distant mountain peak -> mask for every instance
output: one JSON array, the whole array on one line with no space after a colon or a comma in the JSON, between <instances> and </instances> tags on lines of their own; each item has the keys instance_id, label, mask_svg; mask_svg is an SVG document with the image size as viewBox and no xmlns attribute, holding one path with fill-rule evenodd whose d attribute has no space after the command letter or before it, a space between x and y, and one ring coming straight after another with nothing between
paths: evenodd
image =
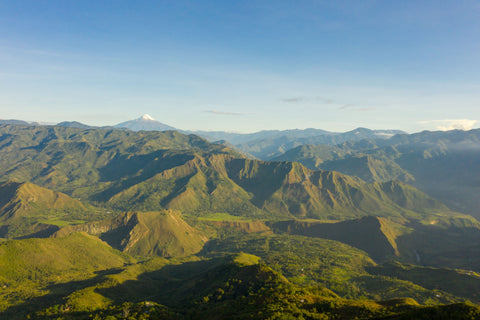
<instances>
[{"instance_id":1,"label":"distant mountain peak","mask_svg":"<svg viewBox=\"0 0 480 320\"><path fill-rule=\"evenodd\" d=\"M91 128L90 126L76 121L64 121L57 124L56 125L56 126L67 127L78 128L82 129L86 129Z\"/></svg>"},{"instance_id":2,"label":"distant mountain peak","mask_svg":"<svg viewBox=\"0 0 480 320\"><path fill-rule=\"evenodd\" d=\"M133 131L139 131L143 130L148 131L161 131L176 130L175 128L162 123L156 120L148 114L144 114L139 118L121 123L114 126L114 127L119 128L124 128L129 129Z\"/></svg>"},{"instance_id":3,"label":"distant mountain peak","mask_svg":"<svg viewBox=\"0 0 480 320\"><path fill-rule=\"evenodd\" d=\"M155 121L155 119L149 115L147 114L143 114L145 115L141 115L143 116L139 118L139 120L150 121Z\"/></svg>"}]
</instances>

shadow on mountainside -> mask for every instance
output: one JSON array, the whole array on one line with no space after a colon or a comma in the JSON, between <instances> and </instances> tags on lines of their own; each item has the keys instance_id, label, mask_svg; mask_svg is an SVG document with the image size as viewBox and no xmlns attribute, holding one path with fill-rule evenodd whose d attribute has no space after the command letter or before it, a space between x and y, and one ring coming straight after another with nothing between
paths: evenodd
<instances>
[{"instance_id":1,"label":"shadow on mountainside","mask_svg":"<svg viewBox=\"0 0 480 320\"><path fill-rule=\"evenodd\" d=\"M220 257L207 260L191 262L187 262L176 265L167 265L158 270L141 274L136 280L128 280L114 287L104 288L97 288L95 291L105 297L112 300L114 304L121 304L128 301L131 302L152 301L169 306L176 306L185 305L204 295L207 295L215 284L225 278L229 271L229 267L224 263L228 260L224 257Z\"/></svg>"},{"instance_id":2,"label":"shadow on mountainside","mask_svg":"<svg viewBox=\"0 0 480 320\"><path fill-rule=\"evenodd\" d=\"M176 153L164 150L160 150L148 154L131 156L132 155L119 155L114 158L104 167L99 169L100 182L115 181L120 181L114 183L111 187L93 196L91 200L100 201L106 201L116 194L134 185L153 177L157 174L164 171L184 164L194 158L193 154L183 153Z\"/></svg>"}]
</instances>

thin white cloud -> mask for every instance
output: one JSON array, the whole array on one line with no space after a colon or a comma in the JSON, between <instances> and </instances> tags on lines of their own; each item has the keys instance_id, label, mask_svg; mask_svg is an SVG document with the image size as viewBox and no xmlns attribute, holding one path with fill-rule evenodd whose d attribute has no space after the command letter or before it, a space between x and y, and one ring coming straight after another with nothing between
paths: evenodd
<instances>
[{"instance_id":1,"label":"thin white cloud","mask_svg":"<svg viewBox=\"0 0 480 320\"><path fill-rule=\"evenodd\" d=\"M337 109L343 110L360 111L371 111L376 110L376 108L368 107L361 107L350 104L346 104L342 106Z\"/></svg>"},{"instance_id":2,"label":"thin white cloud","mask_svg":"<svg viewBox=\"0 0 480 320\"><path fill-rule=\"evenodd\" d=\"M286 98L282 99L283 102L290 103L310 102L326 104L331 104L335 102L331 99L322 97L308 97L304 96L306 97L296 97Z\"/></svg>"},{"instance_id":3,"label":"thin white cloud","mask_svg":"<svg viewBox=\"0 0 480 320\"><path fill-rule=\"evenodd\" d=\"M299 97L296 97L292 98L288 98L282 99L283 102L292 103L296 103L301 102L305 100L305 98Z\"/></svg>"},{"instance_id":4,"label":"thin white cloud","mask_svg":"<svg viewBox=\"0 0 480 320\"><path fill-rule=\"evenodd\" d=\"M471 130L478 121L477 120L467 119L444 119L442 120L438 120L420 121L419 124L428 125L433 126L435 129L443 131L456 130Z\"/></svg>"},{"instance_id":5,"label":"thin white cloud","mask_svg":"<svg viewBox=\"0 0 480 320\"><path fill-rule=\"evenodd\" d=\"M244 115L243 113L229 112L222 111L216 110L207 110L204 112L217 115L238 116L242 116Z\"/></svg>"}]
</instances>

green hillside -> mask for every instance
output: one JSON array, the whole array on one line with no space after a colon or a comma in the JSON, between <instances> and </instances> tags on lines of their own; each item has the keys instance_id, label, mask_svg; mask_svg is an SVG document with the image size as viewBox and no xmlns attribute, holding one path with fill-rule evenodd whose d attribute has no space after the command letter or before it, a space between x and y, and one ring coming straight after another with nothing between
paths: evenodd
<instances>
[{"instance_id":1,"label":"green hillside","mask_svg":"<svg viewBox=\"0 0 480 320\"><path fill-rule=\"evenodd\" d=\"M63 238L53 239L37 239L11 240L0 243L0 282L2 289L0 293L0 310L2 311L14 305L23 305L26 309L39 307L53 303L58 303L66 295L90 283L97 281L103 271L108 273L112 270L134 262L132 258L113 249L97 238L86 234L76 233Z\"/></svg>"},{"instance_id":2,"label":"green hillside","mask_svg":"<svg viewBox=\"0 0 480 320\"><path fill-rule=\"evenodd\" d=\"M190 258L184 261L155 259L138 263L131 258L112 249L94 237L79 232L65 237L46 239L12 240L0 244L0 275L3 287L2 316L12 319L24 319L28 314L35 319L45 319L62 317L66 319L88 319L96 315L100 317L130 315L142 315L143 319L221 319L236 314L241 318L300 317L316 319L329 318L353 319L359 316L364 319L424 312L441 312L451 316L479 312L478 306L462 305L461 310L448 310L448 306L437 306L433 309L421 307L413 299L398 299L391 301L347 300L317 284L327 283L344 294L357 295L365 293L377 297L407 294L417 299L435 303L442 301L455 301L459 299L443 291L430 291L407 281L402 281L366 273L367 268L377 268L365 253L334 241L287 236L247 236L236 240L232 239L210 247L211 258ZM257 256L245 253L220 255L212 250L219 244L223 250L234 251L243 249L247 252L258 251L268 265L261 263ZM284 271L288 279L281 275ZM277 271L268 266L272 265Z\"/></svg>"},{"instance_id":3,"label":"green hillside","mask_svg":"<svg viewBox=\"0 0 480 320\"><path fill-rule=\"evenodd\" d=\"M115 218L81 225L70 226L63 228L54 234L54 237L60 237L75 232L85 232L98 236L113 247L134 256L151 256L174 257L181 257L199 252L202 248L207 238L199 231L185 223L178 213L169 210L160 212L131 212L122 214Z\"/></svg>"},{"instance_id":4,"label":"green hillside","mask_svg":"<svg viewBox=\"0 0 480 320\"><path fill-rule=\"evenodd\" d=\"M70 197L65 194L40 187L29 182L21 183L10 181L0 184L0 237L21 237L46 236L58 230L59 226L78 223L103 217L104 211L96 209Z\"/></svg>"},{"instance_id":5,"label":"green hillside","mask_svg":"<svg viewBox=\"0 0 480 320\"><path fill-rule=\"evenodd\" d=\"M400 254L395 240L399 233L403 231L401 226L396 225L386 219L377 217L364 217L364 218L334 223L287 221L276 223L274 226L280 230L292 234L303 235L312 237L336 240L350 245L365 251L373 258L380 260L391 259Z\"/></svg>"},{"instance_id":6,"label":"green hillside","mask_svg":"<svg viewBox=\"0 0 480 320\"><path fill-rule=\"evenodd\" d=\"M98 289L99 293L107 297L113 298L118 307L113 310L128 310L132 312L142 312L142 303L147 298L163 305L152 309L152 312L161 312L171 318L184 319L225 319L234 316L240 319L279 319L290 318L323 319L335 318L344 319L366 319L407 314L414 311L418 314L432 310L418 305L413 299L397 299L384 301L354 300L342 299L329 290L321 287L301 287L287 280L278 272L262 263L258 264L258 257L242 253L231 257L216 258L200 261L194 261L176 265L167 265L158 270L139 275L136 280L126 281L117 286ZM465 309L456 311L461 315L479 313L479 307L457 304ZM445 312L447 306L436 306L434 311L443 312L447 315L455 316L453 310ZM137 293L131 304L125 303L133 291ZM100 311L96 314L106 316L110 311ZM150 301L149 306L156 306Z\"/></svg>"},{"instance_id":7,"label":"green hillside","mask_svg":"<svg viewBox=\"0 0 480 320\"><path fill-rule=\"evenodd\" d=\"M426 212L449 211L446 207L422 193L409 186L395 182L388 184L368 184L358 179L335 172L319 171L312 171L297 163L283 162L266 162L255 160L241 159L222 155L198 157L185 164L162 172L123 191L110 198L107 203L117 209L142 210L152 210L158 206L182 211L188 213L206 213L225 212L235 215L244 215L260 218L274 217L278 218L293 217L334 219L340 220L368 215L378 215L403 220L413 218L421 220Z\"/></svg>"},{"instance_id":8,"label":"green hillside","mask_svg":"<svg viewBox=\"0 0 480 320\"><path fill-rule=\"evenodd\" d=\"M413 265L407 265L396 262L391 262L377 266L366 267L370 273L411 281L429 289L437 289L449 292L457 296L466 298L476 303L480 303L480 295L479 291L480 285L480 274L472 271L450 269L442 268L424 267Z\"/></svg>"},{"instance_id":9,"label":"green hillside","mask_svg":"<svg viewBox=\"0 0 480 320\"><path fill-rule=\"evenodd\" d=\"M237 235L209 242L201 253L213 256L222 252L243 252L256 255L262 258L263 262L280 272L291 282L303 286L310 286L321 285L333 291L343 298L384 300L403 297L410 297L422 304L434 304L464 301L468 299L477 302L477 293L480 288L478 282L473 282L462 291L449 289L448 285L440 286L432 286L441 274L446 275L452 283L463 277L463 281L468 281L467 271L463 270L456 273L444 268L426 268L418 267L417 274L424 277L432 279L429 283L414 277L396 276L394 272L382 273L388 264L378 265L372 260L366 252L340 242L315 237L283 234L265 235L252 234L248 235ZM438 270L438 276L428 274L430 270Z\"/></svg>"},{"instance_id":10,"label":"green hillside","mask_svg":"<svg viewBox=\"0 0 480 320\"><path fill-rule=\"evenodd\" d=\"M334 221L302 220L289 220L272 223L272 229L277 232L320 238L336 240L360 249L368 253L370 257L379 262L391 260L396 260L423 265L464 269L480 270L480 261L474 253L478 248L477 244L480 239L480 229L477 221L468 216L464 217L460 214L446 213L445 215L429 216L428 220L420 221L412 220L404 224L395 222L385 218L372 216L338 222Z\"/></svg>"},{"instance_id":11,"label":"green hillside","mask_svg":"<svg viewBox=\"0 0 480 320\"><path fill-rule=\"evenodd\" d=\"M19 183L10 181L0 185L0 220L5 221L26 217L40 216L46 212L55 210L60 211L87 211L86 207L79 201L75 200L64 194L40 187L30 183Z\"/></svg>"}]
</instances>

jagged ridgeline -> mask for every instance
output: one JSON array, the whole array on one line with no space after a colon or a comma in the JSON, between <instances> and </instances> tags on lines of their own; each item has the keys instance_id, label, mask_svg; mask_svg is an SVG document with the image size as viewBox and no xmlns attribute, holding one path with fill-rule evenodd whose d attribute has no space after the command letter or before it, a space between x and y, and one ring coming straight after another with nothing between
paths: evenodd
<instances>
[{"instance_id":1,"label":"jagged ridgeline","mask_svg":"<svg viewBox=\"0 0 480 320\"><path fill-rule=\"evenodd\" d=\"M136 132L100 129L82 129L59 127L35 127L2 125L0 129L1 178L33 182L41 186L65 193L73 197L121 210L157 211L161 209L174 209L189 213L199 214L219 212L260 217L288 217L342 219L373 215L388 217L400 221L411 219L424 219L425 213L449 211L446 207L412 187L396 182L368 184L359 179L335 172L313 171L298 163L250 160L222 145L212 144L201 138L176 132Z\"/></svg>"},{"instance_id":2,"label":"jagged ridgeline","mask_svg":"<svg viewBox=\"0 0 480 320\"><path fill-rule=\"evenodd\" d=\"M312 169L334 170L342 173L359 177L368 182L382 182L395 179L408 183L425 192L431 196L442 201L454 210L480 217L480 199L478 195L480 191L478 166L480 157L480 129L467 131L455 130L444 132L424 132L408 135L404 134L395 136L390 139L385 139L354 141L345 142L336 146L318 145L302 145L287 151L273 160L280 161L298 161Z\"/></svg>"}]
</instances>

